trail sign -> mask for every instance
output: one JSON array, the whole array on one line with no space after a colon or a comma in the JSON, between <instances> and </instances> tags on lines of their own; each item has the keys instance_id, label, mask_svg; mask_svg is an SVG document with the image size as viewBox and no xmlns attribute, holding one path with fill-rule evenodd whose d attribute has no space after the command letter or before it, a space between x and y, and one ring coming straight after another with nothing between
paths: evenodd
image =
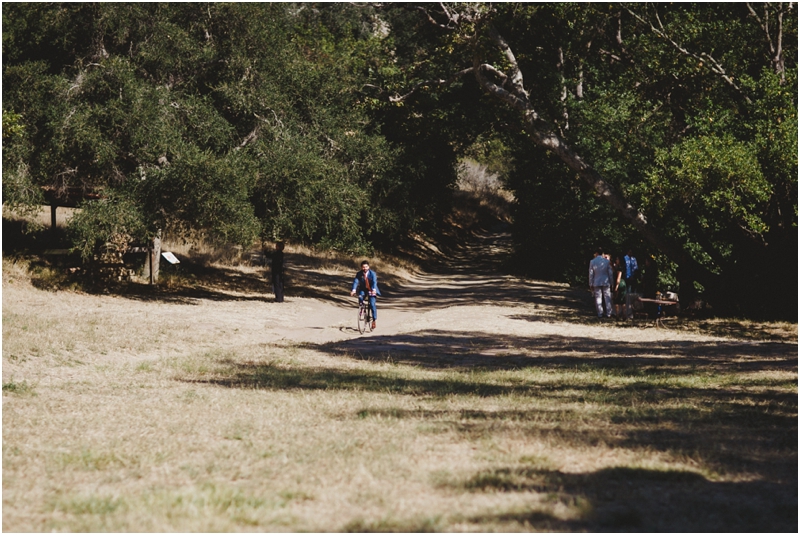
<instances>
[{"instance_id":1,"label":"trail sign","mask_svg":"<svg viewBox=\"0 0 800 535\"><path fill-rule=\"evenodd\" d=\"M173 253L169 252L162 252L161 254L168 262L172 264L176 264L180 263L179 258L175 257Z\"/></svg>"}]
</instances>

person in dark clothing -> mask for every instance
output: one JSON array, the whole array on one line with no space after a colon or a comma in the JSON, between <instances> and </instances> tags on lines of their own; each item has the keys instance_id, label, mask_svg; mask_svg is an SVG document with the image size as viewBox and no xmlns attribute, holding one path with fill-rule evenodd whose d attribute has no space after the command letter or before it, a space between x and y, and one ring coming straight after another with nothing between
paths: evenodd
<instances>
[{"instance_id":1,"label":"person in dark clothing","mask_svg":"<svg viewBox=\"0 0 800 535\"><path fill-rule=\"evenodd\" d=\"M284 267L284 243L280 241L275 244L275 250L272 254L271 263L271 280L275 297L275 301L280 303L284 301L284 279L283 275Z\"/></svg>"},{"instance_id":2,"label":"person in dark clothing","mask_svg":"<svg viewBox=\"0 0 800 535\"><path fill-rule=\"evenodd\" d=\"M658 282L659 274L658 265L655 259L649 256L645 256L645 263L641 279L641 285L643 296L646 298L652 299L656 297L656 293L658 289ZM654 303L645 303L645 309L649 317L655 318L657 315L657 305Z\"/></svg>"},{"instance_id":3,"label":"person in dark clothing","mask_svg":"<svg viewBox=\"0 0 800 535\"><path fill-rule=\"evenodd\" d=\"M625 264L621 256L616 256L614 263L614 277L611 288L613 293L614 314L618 320L625 319L626 315L625 307L627 302L627 284L625 278Z\"/></svg>"}]
</instances>

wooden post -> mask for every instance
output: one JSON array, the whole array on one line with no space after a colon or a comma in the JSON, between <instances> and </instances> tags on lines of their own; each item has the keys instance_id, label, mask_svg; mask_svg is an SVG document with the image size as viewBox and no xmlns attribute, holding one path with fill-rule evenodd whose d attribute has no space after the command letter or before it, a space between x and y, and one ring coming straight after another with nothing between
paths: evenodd
<instances>
[{"instance_id":1,"label":"wooden post","mask_svg":"<svg viewBox=\"0 0 800 535\"><path fill-rule=\"evenodd\" d=\"M57 205L53 203L53 204L50 205L51 219L51 233L54 237L56 235L56 231L57 217L56 218Z\"/></svg>"},{"instance_id":2,"label":"wooden post","mask_svg":"<svg viewBox=\"0 0 800 535\"><path fill-rule=\"evenodd\" d=\"M161 230L159 229L156 236L153 239L150 245L145 266L144 276L149 277L149 281L151 285L157 284L161 252Z\"/></svg>"}]
</instances>

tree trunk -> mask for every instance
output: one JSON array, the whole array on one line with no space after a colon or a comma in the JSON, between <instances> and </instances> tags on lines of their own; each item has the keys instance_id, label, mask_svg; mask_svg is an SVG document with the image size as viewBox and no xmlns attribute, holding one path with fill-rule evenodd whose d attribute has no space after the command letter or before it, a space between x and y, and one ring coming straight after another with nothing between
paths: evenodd
<instances>
[{"instance_id":1,"label":"tree trunk","mask_svg":"<svg viewBox=\"0 0 800 535\"><path fill-rule=\"evenodd\" d=\"M148 278L151 285L157 285L160 265L161 247L161 230L158 230L157 234L153 239L148 251L143 274L145 278Z\"/></svg>"}]
</instances>

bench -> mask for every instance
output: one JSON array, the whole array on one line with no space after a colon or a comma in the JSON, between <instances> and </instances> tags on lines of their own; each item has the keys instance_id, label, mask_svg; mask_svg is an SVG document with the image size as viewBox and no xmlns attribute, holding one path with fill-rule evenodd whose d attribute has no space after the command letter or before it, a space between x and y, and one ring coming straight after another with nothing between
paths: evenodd
<instances>
[{"instance_id":1,"label":"bench","mask_svg":"<svg viewBox=\"0 0 800 535\"><path fill-rule=\"evenodd\" d=\"M660 306L655 321L656 327L663 327L664 308L669 307L679 307L679 301L675 300L656 299L646 298L637 295L635 301L639 303L642 308L644 303L653 303Z\"/></svg>"}]
</instances>

